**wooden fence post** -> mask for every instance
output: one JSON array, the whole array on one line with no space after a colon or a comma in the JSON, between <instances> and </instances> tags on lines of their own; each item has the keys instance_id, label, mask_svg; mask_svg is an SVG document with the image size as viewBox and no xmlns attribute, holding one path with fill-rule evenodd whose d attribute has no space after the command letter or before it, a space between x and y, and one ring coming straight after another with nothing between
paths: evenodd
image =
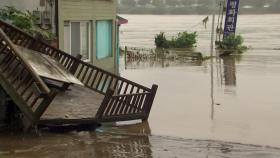
<instances>
[{"instance_id":1,"label":"wooden fence post","mask_svg":"<svg viewBox=\"0 0 280 158\"><path fill-rule=\"evenodd\" d=\"M75 60L73 60L73 62L69 70L70 73L74 75L75 75L76 72L78 68L79 64L80 63ZM66 90L68 89L71 84L69 83L64 83L61 89L65 91ZM83 55L78 54L76 57L77 60L81 60L82 56Z\"/></svg>"},{"instance_id":2,"label":"wooden fence post","mask_svg":"<svg viewBox=\"0 0 280 158\"><path fill-rule=\"evenodd\" d=\"M102 102L101 105L98 110L96 114L96 118L98 119L102 118L102 116L105 110L108 105L108 104L110 101L113 95L114 91L110 89L108 89Z\"/></svg>"},{"instance_id":3,"label":"wooden fence post","mask_svg":"<svg viewBox=\"0 0 280 158\"><path fill-rule=\"evenodd\" d=\"M127 46L125 46L125 48L124 55L125 53L124 59L125 65L125 69L127 69Z\"/></svg>"},{"instance_id":4,"label":"wooden fence post","mask_svg":"<svg viewBox=\"0 0 280 158\"><path fill-rule=\"evenodd\" d=\"M80 63L75 61L75 59L72 64L72 65L69 70L71 74L72 72L73 76L78 68L79 64ZM75 57L77 60L81 60L82 59L82 55L80 54L79 54Z\"/></svg>"},{"instance_id":5,"label":"wooden fence post","mask_svg":"<svg viewBox=\"0 0 280 158\"><path fill-rule=\"evenodd\" d=\"M28 47L27 45L28 49L29 49L33 50L38 51L37 49L38 47L38 43L39 45L40 41L42 38L40 35L36 34L33 40L34 41L30 43Z\"/></svg>"},{"instance_id":6,"label":"wooden fence post","mask_svg":"<svg viewBox=\"0 0 280 158\"><path fill-rule=\"evenodd\" d=\"M158 87L158 85L153 85L151 89L151 93L147 99L147 101L145 103L145 111L147 115L146 118L142 119L142 121L146 121L149 117L150 113L154 100Z\"/></svg>"},{"instance_id":7,"label":"wooden fence post","mask_svg":"<svg viewBox=\"0 0 280 158\"><path fill-rule=\"evenodd\" d=\"M55 90L53 89L48 97L44 98L43 102L41 103L34 113L36 114L34 114L35 116L34 125L38 124L37 123L40 119L40 118L44 113L49 106L50 104L53 100L57 94L58 93L57 90Z\"/></svg>"}]
</instances>

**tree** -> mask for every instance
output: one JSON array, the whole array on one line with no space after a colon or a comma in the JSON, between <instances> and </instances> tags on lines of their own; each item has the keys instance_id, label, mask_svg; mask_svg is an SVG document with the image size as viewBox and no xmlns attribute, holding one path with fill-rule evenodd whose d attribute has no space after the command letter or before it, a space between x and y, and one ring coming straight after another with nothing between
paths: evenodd
<instances>
[{"instance_id":1,"label":"tree","mask_svg":"<svg viewBox=\"0 0 280 158\"><path fill-rule=\"evenodd\" d=\"M152 0L152 5L157 7L161 7L165 6L165 4L164 0Z\"/></svg>"},{"instance_id":2,"label":"tree","mask_svg":"<svg viewBox=\"0 0 280 158\"><path fill-rule=\"evenodd\" d=\"M180 0L166 0L166 4L169 6L173 6L180 5Z\"/></svg>"},{"instance_id":3,"label":"tree","mask_svg":"<svg viewBox=\"0 0 280 158\"><path fill-rule=\"evenodd\" d=\"M182 0L181 2L184 6L188 6L196 4L200 5L204 4L202 5L209 5L210 3L210 1L208 0L209 1L201 0Z\"/></svg>"},{"instance_id":4,"label":"tree","mask_svg":"<svg viewBox=\"0 0 280 158\"><path fill-rule=\"evenodd\" d=\"M121 0L121 5L128 6L136 6L136 1L134 0Z\"/></svg>"},{"instance_id":5,"label":"tree","mask_svg":"<svg viewBox=\"0 0 280 158\"><path fill-rule=\"evenodd\" d=\"M139 5L145 6L151 3L151 0L138 0L137 3Z\"/></svg>"}]
</instances>

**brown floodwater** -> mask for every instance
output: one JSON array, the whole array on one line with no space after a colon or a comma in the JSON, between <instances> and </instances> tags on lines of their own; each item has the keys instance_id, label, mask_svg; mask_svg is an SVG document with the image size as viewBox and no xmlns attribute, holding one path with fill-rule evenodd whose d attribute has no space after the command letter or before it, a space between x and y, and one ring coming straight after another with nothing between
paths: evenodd
<instances>
[{"instance_id":1,"label":"brown floodwater","mask_svg":"<svg viewBox=\"0 0 280 158\"><path fill-rule=\"evenodd\" d=\"M245 40L245 44L251 48L248 51L241 55L219 58L202 62L184 61L181 56L176 60L167 60L163 59L140 61L132 61L127 63L127 69L121 69L122 75L145 85L158 84L159 88L149 121L153 134L187 138L219 140L251 144L268 145L280 147L280 127L277 123L280 118L280 101L279 97L280 91L280 49L280 45L279 41L280 37L280 15L240 15L238 23L238 34L242 34ZM189 27L204 16L192 16L188 17L182 16L152 16L156 22L151 21L141 25L141 19L151 19L144 16L135 17L130 15L124 15L134 27L128 25L123 27L123 45L132 45L146 47L152 47L148 44L153 42L153 34L160 31L169 31L170 27L176 25L174 21L182 21L176 30L178 32L186 29L182 26ZM200 51L205 55L210 55L210 28L205 29L202 25L196 28L198 33L198 46L195 51ZM134 39L135 34L140 34L139 44ZM141 29L144 25L148 27L148 31ZM166 25L163 19L169 19ZM144 42L144 38L151 39Z\"/></svg>"},{"instance_id":2,"label":"brown floodwater","mask_svg":"<svg viewBox=\"0 0 280 158\"><path fill-rule=\"evenodd\" d=\"M185 60L181 58L165 59L161 58L142 60L128 61L125 69L124 63L121 58L121 75L150 87L154 82L160 86L148 122L140 123L136 121L113 124L107 124L93 132L74 132L61 134L42 132L36 134L0 133L0 158L22 158L43 157L60 158L65 157L69 158L106 157L156 157L225 158L280 158L280 126L278 122L280 118L280 100L278 96L280 92L280 45L279 41L280 35L280 15L241 15L238 24L238 32L244 36L247 45L253 47L242 55L218 58L201 62ZM205 55L209 55L210 23L206 30L202 25L197 25L204 16L177 16L129 15L121 15L129 20L129 24L122 26L121 33L122 46L153 48L153 36L160 31L167 31L169 35L185 30L198 31L198 45L195 51L200 51Z\"/></svg>"},{"instance_id":3,"label":"brown floodwater","mask_svg":"<svg viewBox=\"0 0 280 158\"><path fill-rule=\"evenodd\" d=\"M31 135L33 134L24 135L15 133L13 134L0 134L0 158L31 158L35 157L50 158L89 158L96 157L101 158L105 157L128 158L136 157L143 158L180 158L231 158L278 158L280 155L278 148L267 147L252 145L247 145L220 141L204 140L186 139L174 137L151 135L151 130L152 130L147 122L139 124L122 126L114 126L110 125L104 126L95 132L75 132L62 134L48 133L42 133L39 135Z\"/></svg>"}]
</instances>

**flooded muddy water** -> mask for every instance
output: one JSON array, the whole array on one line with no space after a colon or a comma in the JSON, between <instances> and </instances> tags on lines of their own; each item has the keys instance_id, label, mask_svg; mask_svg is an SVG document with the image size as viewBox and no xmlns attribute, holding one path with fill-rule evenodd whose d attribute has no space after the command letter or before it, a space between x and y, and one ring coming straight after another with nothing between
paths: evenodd
<instances>
[{"instance_id":1,"label":"flooded muddy water","mask_svg":"<svg viewBox=\"0 0 280 158\"><path fill-rule=\"evenodd\" d=\"M159 89L155 103L150 118L150 124L153 134L187 138L219 140L251 144L268 145L280 147L280 125L277 123L280 118L280 100L278 96L280 93L280 53L278 49L280 46L279 40L280 36L280 15L240 15L238 23L238 33L244 37L246 45L252 47L248 51L241 55L232 56L221 58L213 59L213 63L209 60L201 62L178 60L170 60L162 59L138 61L128 61L127 65L127 69L121 69L121 74L126 77L130 78L146 85L150 85L155 82L159 85ZM153 42L154 34L160 31L164 31L173 34L186 29L203 19L203 16L138 16L124 15L124 17L129 19L131 25L123 26L122 31L123 46L128 45L132 45L136 47L153 47ZM210 25L205 29L202 24L195 27L191 27L191 30L198 32L198 45L195 51L199 51L206 55L210 55ZM176 28L176 20L181 22ZM138 39L133 38L138 35Z\"/></svg>"},{"instance_id":2,"label":"flooded muddy water","mask_svg":"<svg viewBox=\"0 0 280 158\"><path fill-rule=\"evenodd\" d=\"M210 158L280 158L280 126L278 122L280 118L280 45L279 41L280 35L280 15L241 15L238 22L238 32L244 36L245 44L252 48L242 55L214 59L201 62L178 59L165 59L161 58L141 60L131 60L127 62L126 69L122 57L120 71L121 75L139 83L150 86L154 83L159 85L157 96L148 122L127 125L123 124L114 125L109 124L99 128L94 132L75 132L60 134L42 132L38 135L10 133L0 133L0 158L28 158L32 157L57 158L118 157L122 158L143 157L167 158L171 157ZM199 22L206 16L180 16L128 15L120 15L129 20L129 24L121 26L121 45L125 46L145 48L154 48L153 39L155 34L161 31L166 31L169 36L183 30L198 31L198 45L196 49L206 55L210 55L210 23L206 28Z\"/></svg>"},{"instance_id":3,"label":"flooded muddy water","mask_svg":"<svg viewBox=\"0 0 280 158\"><path fill-rule=\"evenodd\" d=\"M163 136L151 135L151 129L148 123L143 123L134 125L113 127L111 126L106 126L99 129L95 132L87 132L59 134L49 133L43 133L40 135L17 135L8 134L0 136L1 143L0 146L0 158L31 158L35 157L52 158L90 158L94 157L107 158L113 157L120 158L132 158L134 157L145 158L208 158L277 158L280 156L279 149L252 145L247 145L232 143L218 141L202 140L187 139Z\"/></svg>"}]
</instances>

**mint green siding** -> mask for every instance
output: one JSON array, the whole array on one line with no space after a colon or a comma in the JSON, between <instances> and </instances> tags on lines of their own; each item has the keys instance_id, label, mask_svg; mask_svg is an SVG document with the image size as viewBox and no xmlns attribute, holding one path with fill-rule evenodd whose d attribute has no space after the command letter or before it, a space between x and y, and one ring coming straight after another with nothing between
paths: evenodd
<instances>
[{"instance_id":1,"label":"mint green siding","mask_svg":"<svg viewBox=\"0 0 280 158\"><path fill-rule=\"evenodd\" d=\"M97 20L96 23L96 55L97 59L101 59L106 58L112 56L112 21L110 20Z\"/></svg>"},{"instance_id":2,"label":"mint green siding","mask_svg":"<svg viewBox=\"0 0 280 158\"><path fill-rule=\"evenodd\" d=\"M58 10L59 22L59 48L63 50L67 50L64 47L65 42L64 41L64 33L65 32L64 27L64 22L67 21L74 22L83 21L90 22L91 26L90 42L91 46L90 52L91 52L89 61L93 64L100 67L115 73L117 69L116 66L116 19L117 5L116 0L59 0L58 3L59 12ZM96 25L97 21L101 21L111 21L111 33L111 44L110 42L111 47L108 47L106 57L104 56L99 58L97 54L97 43L100 47L102 42L96 42L97 39L103 40L97 32ZM106 47L102 46L104 48Z\"/></svg>"}]
</instances>

